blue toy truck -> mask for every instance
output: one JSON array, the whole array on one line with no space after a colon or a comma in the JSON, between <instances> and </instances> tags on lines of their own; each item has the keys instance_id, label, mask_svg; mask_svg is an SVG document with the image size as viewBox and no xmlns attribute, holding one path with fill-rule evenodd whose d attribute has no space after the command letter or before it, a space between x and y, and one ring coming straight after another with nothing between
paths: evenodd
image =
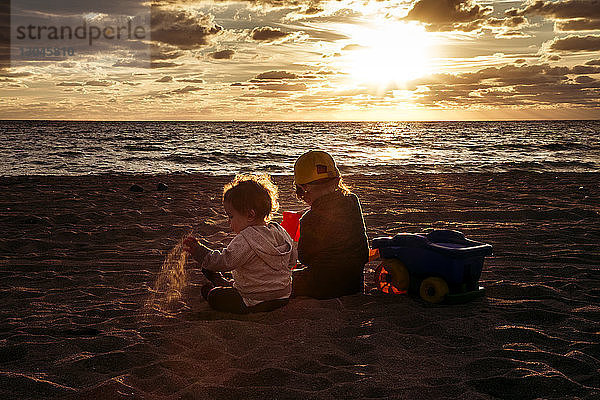
<instances>
[{"instance_id":1,"label":"blue toy truck","mask_svg":"<svg viewBox=\"0 0 600 400\"><path fill-rule=\"evenodd\" d=\"M412 234L404 233L391 237L375 238L371 246L377 250L382 261L375 271L375 279L378 289L385 293L396 294L407 293L418 294L426 301L432 303L446 302L451 303L465 302L483 294L484 290L478 283L482 270L484 257L493 253L491 245L467 239L461 232L449 230L434 230L428 233Z\"/></svg>"}]
</instances>

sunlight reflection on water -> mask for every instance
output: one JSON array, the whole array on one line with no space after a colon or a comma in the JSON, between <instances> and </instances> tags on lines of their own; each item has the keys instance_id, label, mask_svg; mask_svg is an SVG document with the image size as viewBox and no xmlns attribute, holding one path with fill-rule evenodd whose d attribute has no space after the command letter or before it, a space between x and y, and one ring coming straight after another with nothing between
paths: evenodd
<instances>
[{"instance_id":1,"label":"sunlight reflection on water","mask_svg":"<svg viewBox=\"0 0 600 400\"><path fill-rule=\"evenodd\" d=\"M0 156L4 161L0 166L0 175L29 175L34 174L79 175L103 173L146 173L201 172L219 175L229 175L239 172L267 172L273 174L290 174L297 156L310 149L324 149L332 153L344 173L429 172L502 172L516 170L541 171L600 171L600 121L448 122L97 122L1 121Z\"/></svg>"}]
</instances>

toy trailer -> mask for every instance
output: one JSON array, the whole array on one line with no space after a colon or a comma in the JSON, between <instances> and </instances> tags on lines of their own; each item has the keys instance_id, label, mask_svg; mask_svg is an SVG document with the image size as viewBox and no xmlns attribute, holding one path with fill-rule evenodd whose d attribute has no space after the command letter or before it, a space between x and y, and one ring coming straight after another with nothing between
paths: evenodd
<instances>
[{"instance_id":1,"label":"toy trailer","mask_svg":"<svg viewBox=\"0 0 600 400\"><path fill-rule=\"evenodd\" d=\"M466 239L461 232L449 230L435 230L428 233L412 234L403 233L392 237L375 238L371 246L378 250L382 263L377 267L375 278L378 289L385 293L395 294L408 293L418 294L426 301L433 303L447 302L456 303L465 302L484 294L484 290L478 283L483 266L484 257L492 253L492 245Z\"/></svg>"}]
</instances>

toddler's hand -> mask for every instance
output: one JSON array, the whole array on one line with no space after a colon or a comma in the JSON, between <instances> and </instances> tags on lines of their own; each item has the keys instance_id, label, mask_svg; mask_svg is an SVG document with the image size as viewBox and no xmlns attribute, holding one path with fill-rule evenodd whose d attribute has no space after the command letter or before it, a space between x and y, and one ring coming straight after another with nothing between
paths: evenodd
<instances>
[{"instance_id":1,"label":"toddler's hand","mask_svg":"<svg viewBox=\"0 0 600 400\"><path fill-rule=\"evenodd\" d=\"M183 244L183 250L191 254L194 259L198 262L202 262L204 257L207 252L207 248L199 243L195 237L191 236L184 239Z\"/></svg>"}]
</instances>

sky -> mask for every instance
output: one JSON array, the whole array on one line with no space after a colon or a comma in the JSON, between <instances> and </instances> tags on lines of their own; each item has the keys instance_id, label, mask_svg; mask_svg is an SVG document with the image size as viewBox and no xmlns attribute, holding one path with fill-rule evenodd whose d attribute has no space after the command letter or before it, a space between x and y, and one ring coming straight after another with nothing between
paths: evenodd
<instances>
[{"instance_id":1,"label":"sky","mask_svg":"<svg viewBox=\"0 0 600 400\"><path fill-rule=\"evenodd\" d=\"M517 119L600 119L600 0L471 1L463 0L325 0L179 1L145 2L134 0L95 2L68 0L12 0L10 8L1 10L0 79L0 119L139 120L494 120Z\"/></svg>"}]
</instances>

